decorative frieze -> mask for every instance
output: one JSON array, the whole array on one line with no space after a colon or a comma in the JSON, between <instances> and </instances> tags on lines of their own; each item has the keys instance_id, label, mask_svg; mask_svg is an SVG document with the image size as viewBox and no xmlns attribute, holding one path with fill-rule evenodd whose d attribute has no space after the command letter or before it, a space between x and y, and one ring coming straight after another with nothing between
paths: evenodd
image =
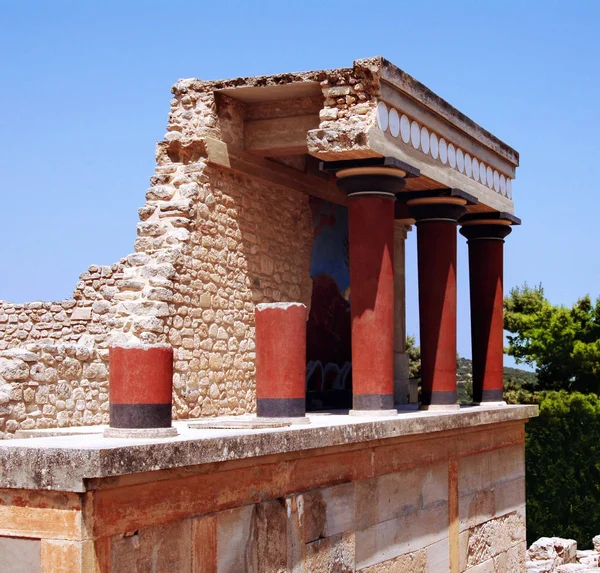
<instances>
[{"instance_id":1,"label":"decorative frieze","mask_svg":"<svg viewBox=\"0 0 600 573\"><path fill-rule=\"evenodd\" d=\"M505 174L497 171L476 157L472 156L456 145L408 116L380 101L377 107L377 117L378 127L384 132L389 132L392 137L401 139L403 143L446 165L507 198L512 200L512 179Z\"/></svg>"}]
</instances>

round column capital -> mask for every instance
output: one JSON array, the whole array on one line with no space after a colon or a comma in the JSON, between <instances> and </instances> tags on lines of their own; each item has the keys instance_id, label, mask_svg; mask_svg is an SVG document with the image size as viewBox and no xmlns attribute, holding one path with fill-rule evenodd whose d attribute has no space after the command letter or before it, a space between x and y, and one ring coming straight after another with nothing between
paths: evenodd
<instances>
[{"instance_id":1,"label":"round column capital","mask_svg":"<svg viewBox=\"0 0 600 573\"><path fill-rule=\"evenodd\" d=\"M379 166L359 166L340 170L336 172L337 182L338 187L346 193L349 198L364 196L368 196L395 199L396 195L404 188L406 173L403 169Z\"/></svg>"},{"instance_id":2,"label":"round column capital","mask_svg":"<svg viewBox=\"0 0 600 573\"><path fill-rule=\"evenodd\" d=\"M501 219L483 219L472 219L460 223L461 225L460 233L467 238L468 242L475 240L498 240L503 242L505 238L512 232L512 221Z\"/></svg>"},{"instance_id":3,"label":"round column capital","mask_svg":"<svg viewBox=\"0 0 600 573\"><path fill-rule=\"evenodd\" d=\"M422 223L435 222L446 222L455 224L465 213L467 201L459 197L443 197L427 197L409 200L407 204L410 216L416 220L417 227Z\"/></svg>"}]
</instances>

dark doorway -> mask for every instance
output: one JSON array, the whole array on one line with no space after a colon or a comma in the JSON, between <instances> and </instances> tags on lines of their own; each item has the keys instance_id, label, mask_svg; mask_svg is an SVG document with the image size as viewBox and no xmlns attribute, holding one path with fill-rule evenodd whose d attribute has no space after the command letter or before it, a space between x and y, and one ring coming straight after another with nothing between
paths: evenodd
<instances>
[{"instance_id":1,"label":"dark doorway","mask_svg":"<svg viewBox=\"0 0 600 573\"><path fill-rule=\"evenodd\" d=\"M347 208L311 197L310 202L313 219L314 234L310 272L313 283L311 305L307 327L307 367L306 372L307 394L307 410L313 411L351 408L352 402L351 325L350 304L350 287L348 237L348 219Z\"/></svg>"}]
</instances>

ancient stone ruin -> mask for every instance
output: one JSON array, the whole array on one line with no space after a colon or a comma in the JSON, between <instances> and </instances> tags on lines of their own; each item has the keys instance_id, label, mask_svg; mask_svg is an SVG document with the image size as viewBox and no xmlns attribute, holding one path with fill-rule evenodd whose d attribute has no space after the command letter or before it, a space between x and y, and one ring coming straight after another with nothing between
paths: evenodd
<instances>
[{"instance_id":1,"label":"ancient stone ruin","mask_svg":"<svg viewBox=\"0 0 600 573\"><path fill-rule=\"evenodd\" d=\"M156 167L140 213L135 251L111 266L92 266L82 276L70 301L0 304L0 430L4 439L0 445L0 571L125 572L342 572L512 573L525 570L524 423L538 412L535 406L506 406L502 392L502 293L504 240L520 221L513 212L512 185L519 159L517 152L382 57L355 61L350 68L218 81L182 80L175 83L165 138L157 144ZM469 248L474 405L459 409L456 393L456 255L459 226ZM405 344L405 280L418 281L422 383L420 398L409 376ZM417 236L418 277L405 276L405 235L414 228Z\"/></svg>"},{"instance_id":2,"label":"ancient stone ruin","mask_svg":"<svg viewBox=\"0 0 600 573\"><path fill-rule=\"evenodd\" d=\"M565 573L574 572L587 573L600 572L600 535L593 538L594 550L578 550L576 540L554 537L544 537L539 539L531 545L527 553L526 573Z\"/></svg>"}]
</instances>

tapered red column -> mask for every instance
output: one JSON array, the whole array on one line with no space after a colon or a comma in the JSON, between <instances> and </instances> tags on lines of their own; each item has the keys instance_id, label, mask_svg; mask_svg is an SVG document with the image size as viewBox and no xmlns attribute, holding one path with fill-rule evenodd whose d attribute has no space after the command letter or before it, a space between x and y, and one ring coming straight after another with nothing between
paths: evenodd
<instances>
[{"instance_id":1,"label":"tapered red column","mask_svg":"<svg viewBox=\"0 0 600 573\"><path fill-rule=\"evenodd\" d=\"M408 202L409 211L416 220L417 231L420 337L422 377L422 388L421 407L425 409L444 409L456 407L457 391L456 371L457 355L456 332L456 308L457 304L456 283L457 219L465 213L464 199L449 197L441 198L416 199Z\"/></svg>"},{"instance_id":2,"label":"tapered red column","mask_svg":"<svg viewBox=\"0 0 600 573\"><path fill-rule=\"evenodd\" d=\"M472 362L473 368L473 402L478 403L503 403L503 260L504 238L511 232L510 221L469 220L464 222L460 232L468 239L471 317Z\"/></svg>"},{"instance_id":3,"label":"tapered red column","mask_svg":"<svg viewBox=\"0 0 600 573\"><path fill-rule=\"evenodd\" d=\"M404 185L404 172L398 169L375 168L371 169L349 169L338 172L339 185L348 195L350 280L352 327L352 363L353 413L395 413L394 406L394 270L393 266L394 226L394 207L395 195Z\"/></svg>"}]
</instances>

